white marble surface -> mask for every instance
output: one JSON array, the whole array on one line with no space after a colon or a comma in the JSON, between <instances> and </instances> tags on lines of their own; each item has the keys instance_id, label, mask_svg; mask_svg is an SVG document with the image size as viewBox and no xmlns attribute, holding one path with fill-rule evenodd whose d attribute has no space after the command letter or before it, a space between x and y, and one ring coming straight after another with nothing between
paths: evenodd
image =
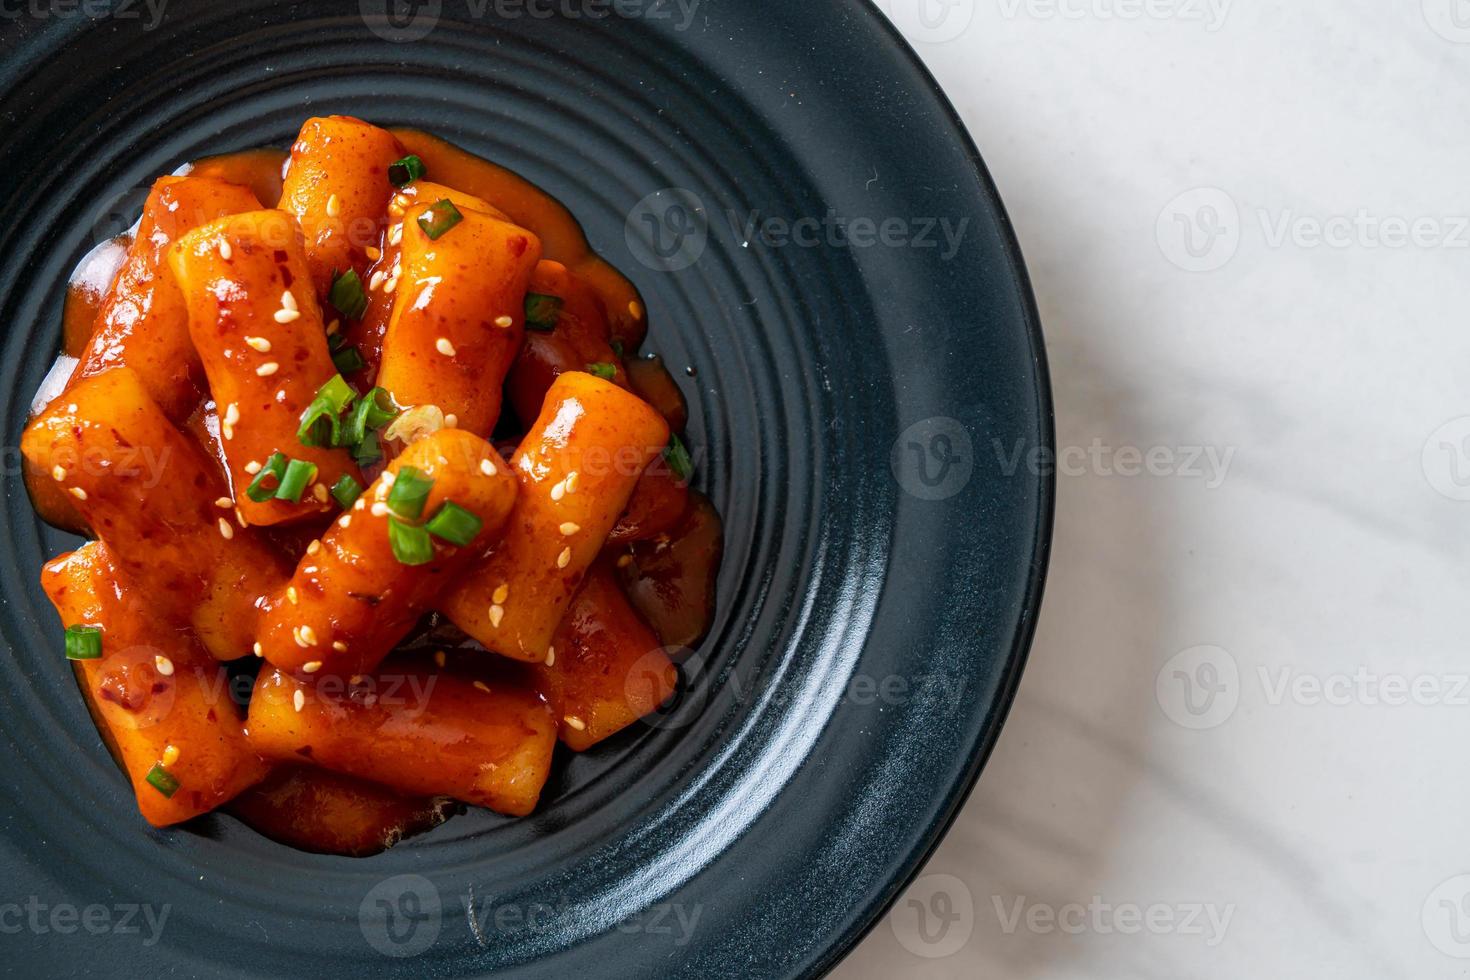
<instances>
[{"instance_id":1,"label":"white marble surface","mask_svg":"<svg viewBox=\"0 0 1470 980\"><path fill-rule=\"evenodd\" d=\"M1470 976L1470 876L1470 763L1470 661L1467 632L1470 458L1470 1L1444 0L952 0L925 24L913 15L919 0L885 0L955 103L988 161L1019 232L1046 327L1057 400L1059 446L1083 449L1060 478L1055 554L1038 637L1012 718L974 795L917 885L835 974L841 978L1409 978ZM1192 446L1215 452L1215 478L1190 475ZM1155 474L1129 475L1128 449L1155 450ZM928 908L929 942L920 937L913 898ZM1182 677L1197 685L1191 714ZM1181 236L1193 220L1193 253Z\"/></svg>"}]
</instances>

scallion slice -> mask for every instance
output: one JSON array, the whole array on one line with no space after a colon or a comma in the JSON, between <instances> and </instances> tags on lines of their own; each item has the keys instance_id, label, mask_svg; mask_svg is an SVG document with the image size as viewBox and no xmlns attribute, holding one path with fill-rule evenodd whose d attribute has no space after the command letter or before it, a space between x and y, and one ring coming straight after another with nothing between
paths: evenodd
<instances>
[{"instance_id":1,"label":"scallion slice","mask_svg":"<svg viewBox=\"0 0 1470 980\"><path fill-rule=\"evenodd\" d=\"M463 220L463 216L449 199L442 199L429 207L428 211L418 217L418 224L431 240L437 240Z\"/></svg>"},{"instance_id":2,"label":"scallion slice","mask_svg":"<svg viewBox=\"0 0 1470 980\"><path fill-rule=\"evenodd\" d=\"M360 319L367 310L368 300L360 278L355 270L350 269L344 273L334 275L333 281L329 292L329 302L341 315L350 319Z\"/></svg>"},{"instance_id":3,"label":"scallion slice","mask_svg":"<svg viewBox=\"0 0 1470 980\"><path fill-rule=\"evenodd\" d=\"M279 486L274 495L276 499L286 500L292 503L299 503L306 488L317 474L318 468L316 464L304 460L292 459L287 466Z\"/></svg>"},{"instance_id":4,"label":"scallion slice","mask_svg":"<svg viewBox=\"0 0 1470 980\"><path fill-rule=\"evenodd\" d=\"M388 506L395 514L415 521L421 517L434 481L413 466L404 466L397 472L387 500Z\"/></svg>"},{"instance_id":5,"label":"scallion slice","mask_svg":"<svg viewBox=\"0 0 1470 980\"><path fill-rule=\"evenodd\" d=\"M366 366L366 361L356 346L345 346L332 355L333 364L339 372L345 374L355 373Z\"/></svg>"},{"instance_id":6,"label":"scallion slice","mask_svg":"<svg viewBox=\"0 0 1470 980\"><path fill-rule=\"evenodd\" d=\"M607 362L596 362L585 365L587 372L604 380L614 380L616 376L616 367L613 363Z\"/></svg>"},{"instance_id":7,"label":"scallion slice","mask_svg":"<svg viewBox=\"0 0 1470 980\"><path fill-rule=\"evenodd\" d=\"M555 328L563 303L561 298L545 294L528 293L525 302L525 329L540 332L551 332Z\"/></svg>"},{"instance_id":8,"label":"scallion slice","mask_svg":"<svg viewBox=\"0 0 1470 980\"><path fill-rule=\"evenodd\" d=\"M378 432L369 430L364 436L354 447L352 451L354 460L360 465L366 465L382 458L382 454Z\"/></svg>"},{"instance_id":9,"label":"scallion slice","mask_svg":"<svg viewBox=\"0 0 1470 980\"><path fill-rule=\"evenodd\" d=\"M362 441L369 432L380 429L398 416L400 410L386 389L376 386L360 399L355 405L345 421L339 445L346 446L355 446Z\"/></svg>"},{"instance_id":10,"label":"scallion slice","mask_svg":"<svg viewBox=\"0 0 1470 980\"><path fill-rule=\"evenodd\" d=\"M428 170L420 157L410 154L390 165L388 171L388 176L391 183L398 187L403 187L410 183L423 177Z\"/></svg>"},{"instance_id":11,"label":"scallion slice","mask_svg":"<svg viewBox=\"0 0 1470 980\"><path fill-rule=\"evenodd\" d=\"M674 475L684 482L691 479L694 469L692 461L687 449L677 435L671 435L669 443L663 452L664 457Z\"/></svg>"},{"instance_id":12,"label":"scallion slice","mask_svg":"<svg viewBox=\"0 0 1470 980\"><path fill-rule=\"evenodd\" d=\"M339 373L321 386L309 407L303 414L297 437L302 444L309 447L340 445L341 435L340 413L355 400L356 394Z\"/></svg>"},{"instance_id":13,"label":"scallion slice","mask_svg":"<svg viewBox=\"0 0 1470 980\"><path fill-rule=\"evenodd\" d=\"M102 628L78 624L65 627L65 647L66 657L70 660L84 660L99 659L102 655Z\"/></svg>"},{"instance_id":14,"label":"scallion slice","mask_svg":"<svg viewBox=\"0 0 1470 980\"><path fill-rule=\"evenodd\" d=\"M462 547L471 543L483 526L482 520L474 513L450 501L446 501L426 524L425 528L429 533L450 543Z\"/></svg>"},{"instance_id":15,"label":"scallion slice","mask_svg":"<svg viewBox=\"0 0 1470 980\"><path fill-rule=\"evenodd\" d=\"M361 484L349 474L344 474L331 489L331 495L343 509L350 508L364 490Z\"/></svg>"},{"instance_id":16,"label":"scallion slice","mask_svg":"<svg viewBox=\"0 0 1470 980\"><path fill-rule=\"evenodd\" d=\"M390 515L388 532L392 550L396 559L401 563L407 565L421 565L433 560L433 545L429 533L425 528L402 521Z\"/></svg>"},{"instance_id":17,"label":"scallion slice","mask_svg":"<svg viewBox=\"0 0 1470 980\"><path fill-rule=\"evenodd\" d=\"M155 763L145 776L145 780L166 798L171 798L179 788L180 784L177 778L170 773L161 763Z\"/></svg>"},{"instance_id":18,"label":"scallion slice","mask_svg":"<svg viewBox=\"0 0 1470 980\"><path fill-rule=\"evenodd\" d=\"M247 496L256 503L262 503L274 497L288 466L288 459L282 452L275 452L269 458L247 488ZM275 485L266 485L269 479L275 479Z\"/></svg>"}]
</instances>

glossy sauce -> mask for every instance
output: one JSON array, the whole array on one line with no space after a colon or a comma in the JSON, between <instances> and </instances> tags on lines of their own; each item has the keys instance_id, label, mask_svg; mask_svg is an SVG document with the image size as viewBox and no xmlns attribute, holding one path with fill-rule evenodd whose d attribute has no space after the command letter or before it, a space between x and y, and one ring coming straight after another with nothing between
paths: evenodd
<instances>
[{"instance_id":1,"label":"glossy sauce","mask_svg":"<svg viewBox=\"0 0 1470 980\"><path fill-rule=\"evenodd\" d=\"M577 221L563 205L517 174L415 129L396 129L393 134L428 166L428 179L487 200L542 239L545 259L560 263L589 286L605 306L610 337L621 351L630 386L681 431L688 419L684 396L657 356L637 356L647 330L646 313L635 286L591 249ZM632 544L609 541L609 555L630 555L618 575L630 599L666 645L691 645L709 629L713 611L713 587L720 554L720 520L707 500L669 482L666 473L658 490L619 528L622 539L645 538ZM228 809L265 836L310 851L349 855L371 854L444 821L456 805L444 801L403 797L375 785L323 770L285 766L234 802ZM35 415L63 391L91 337L100 308L126 256L132 236L125 235L97 246L80 262L70 281L63 309L62 351L31 407ZM176 174L215 177L248 186L266 208L280 203L286 149L264 148L205 158L177 169ZM48 523L83 535L89 532L59 483L26 465L25 479L38 513ZM398 649L479 649L454 627L430 615ZM183 426L221 464L218 417L208 396ZM272 532L274 542L294 560L323 529L315 522ZM116 755L104 724L97 728Z\"/></svg>"}]
</instances>

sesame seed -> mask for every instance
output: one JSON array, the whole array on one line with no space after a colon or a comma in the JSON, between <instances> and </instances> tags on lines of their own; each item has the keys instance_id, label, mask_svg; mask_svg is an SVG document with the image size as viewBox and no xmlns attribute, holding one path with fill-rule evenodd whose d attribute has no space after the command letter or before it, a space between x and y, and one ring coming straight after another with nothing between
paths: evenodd
<instances>
[{"instance_id":1,"label":"sesame seed","mask_svg":"<svg viewBox=\"0 0 1470 980\"><path fill-rule=\"evenodd\" d=\"M375 261L381 258L381 250L373 246L367 246L364 251L367 257L371 260Z\"/></svg>"},{"instance_id":2,"label":"sesame seed","mask_svg":"<svg viewBox=\"0 0 1470 980\"><path fill-rule=\"evenodd\" d=\"M259 366L256 371L257 376L266 377L273 375L279 370L279 364L276 362L268 362Z\"/></svg>"},{"instance_id":3,"label":"sesame seed","mask_svg":"<svg viewBox=\"0 0 1470 980\"><path fill-rule=\"evenodd\" d=\"M387 277L387 273L383 270L379 270L373 273L369 283L369 291L375 291L380 287Z\"/></svg>"},{"instance_id":4,"label":"sesame seed","mask_svg":"<svg viewBox=\"0 0 1470 980\"><path fill-rule=\"evenodd\" d=\"M280 309L275 312L274 319L277 323L283 324L287 324L299 319L301 315L298 310Z\"/></svg>"},{"instance_id":5,"label":"sesame seed","mask_svg":"<svg viewBox=\"0 0 1470 980\"><path fill-rule=\"evenodd\" d=\"M508 598L509 594L509 588L508 583L503 583L493 592L492 601L497 604L504 604Z\"/></svg>"},{"instance_id":6,"label":"sesame seed","mask_svg":"<svg viewBox=\"0 0 1470 980\"><path fill-rule=\"evenodd\" d=\"M340 320L335 319L325 327L325 331L328 336L336 334L340 328Z\"/></svg>"},{"instance_id":7,"label":"sesame seed","mask_svg":"<svg viewBox=\"0 0 1470 980\"><path fill-rule=\"evenodd\" d=\"M494 321L497 326L503 328L509 328L513 326L514 320L510 315L502 315Z\"/></svg>"},{"instance_id":8,"label":"sesame seed","mask_svg":"<svg viewBox=\"0 0 1470 980\"><path fill-rule=\"evenodd\" d=\"M340 200L337 194L330 195L326 204L326 212L329 217L339 217L341 208Z\"/></svg>"},{"instance_id":9,"label":"sesame seed","mask_svg":"<svg viewBox=\"0 0 1470 980\"><path fill-rule=\"evenodd\" d=\"M230 523L224 518L220 518L218 522L219 532L224 539L229 540L233 538L234 534L234 529Z\"/></svg>"},{"instance_id":10,"label":"sesame seed","mask_svg":"<svg viewBox=\"0 0 1470 980\"><path fill-rule=\"evenodd\" d=\"M633 559L630 554L624 554L617 559L617 567L621 568L625 568L632 564Z\"/></svg>"},{"instance_id":11,"label":"sesame seed","mask_svg":"<svg viewBox=\"0 0 1470 980\"><path fill-rule=\"evenodd\" d=\"M586 727L586 723L579 718L572 716L567 716L563 719L568 726L578 731L584 731Z\"/></svg>"},{"instance_id":12,"label":"sesame seed","mask_svg":"<svg viewBox=\"0 0 1470 980\"><path fill-rule=\"evenodd\" d=\"M303 626L293 627L292 634L294 642L301 647L306 648L312 645L306 639L303 633Z\"/></svg>"},{"instance_id":13,"label":"sesame seed","mask_svg":"<svg viewBox=\"0 0 1470 980\"><path fill-rule=\"evenodd\" d=\"M491 459L487 458L481 461L480 470L484 476L494 476L497 471Z\"/></svg>"},{"instance_id":14,"label":"sesame seed","mask_svg":"<svg viewBox=\"0 0 1470 980\"><path fill-rule=\"evenodd\" d=\"M58 482L64 481L66 474L65 468L59 465L57 465L52 468L51 474L54 480Z\"/></svg>"},{"instance_id":15,"label":"sesame seed","mask_svg":"<svg viewBox=\"0 0 1470 980\"><path fill-rule=\"evenodd\" d=\"M319 502L324 503L328 500L329 493L324 483L315 483L313 490L314 498Z\"/></svg>"},{"instance_id":16,"label":"sesame seed","mask_svg":"<svg viewBox=\"0 0 1470 980\"><path fill-rule=\"evenodd\" d=\"M498 628L503 620L504 613L504 609L501 605L493 604L489 610L489 618L493 628Z\"/></svg>"},{"instance_id":17,"label":"sesame seed","mask_svg":"<svg viewBox=\"0 0 1470 980\"><path fill-rule=\"evenodd\" d=\"M320 670L322 666L322 661L311 661L303 664L302 669L304 673L314 673Z\"/></svg>"},{"instance_id":18,"label":"sesame seed","mask_svg":"<svg viewBox=\"0 0 1470 980\"><path fill-rule=\"evenodd\" d=\"M555 662L555 650L554 646L548 646L546 661L545 662L548 667L553 666Z\"/></svg>"},{"instance_id":19,"label":"sesame seed","mask_svg":"<svg viewBox=\"0 0 1470 980\"><path fill-rule=\"evenodd\" d=\"M332 643L332 648L337 652L345 653L348 649L347 643L339 640Z\"/></svg>"},{"instance_id":20,"label":"sesame seed","mask_svg":"<svg viewBox=\"0 0 1470 980\"><path fill-rule=\"evenodd\" d=\"M403 223L398 223L391 227L389 233L389 241L391 245L400 245L403 233Z\"/></svg>"},{"instance_id":21,"label":"sesame seed","mask_svg":"<svg viewBox=\"0 0 1470 980\"><path fill-rule=\"evenodd\" d=\"M306 555L315 555L321 548L321 541L318 539L314 539L308 546L306 550Z\"/></svg>"},{"instance_id":22,"label":"sesame seed","mask_svg":"<svg viewBox=\"0 0 1470 980\"><path fill-rule=\"evenodd\" d=\"M241 417L237 403L230 403L227 407L224 419L225 423L232 426L238 423Z\"/></svg>"},{"instance_id":23,"label":"sesame seed","mask_svg":"<svg viewBox=\"0 0 1470 980\"><path fill-rule=\"evenodd\" d=\"M559 502L565 494L566 490L566 481L563 480L554 485L550 492L550 497L553 502Z\"/></svg>"},{"instance_id":24,"label":"sesame seed","mask_svg":"<svg viewBox=\"0 0 1470 980\"><path fill-rule=\"evenodd\" d=\"M245 465L244 470L248 475L255 475L259 473L262 468L262 464L258 461L251 461Z\"/></svg>"},{"instance_id":25,"label":"sesame seed","mask_svg":"<svg viewBox=\"0 0 1470 980\"><path fill-rule=\"evenodd\" d=\"M313 628L307 624L300 627L301 637L310 645L314 646L317 642L317 638Z\"/></svg>"},{"instance_id":26,"label":"sesame seed","mask_svg":"<svg viewBox=\"0 0 1470 980\"><path fill-rule=\"evenodd\" d=\"M234 508L234 512L237 522L242 529L249 526L248 522L241 508L237 506Z\"/></svg>"},{"instance_id":27,"label":"sesame seed","mask_svg":"<svg viewBox=\"0 0 1470 980\"><path fill-rule=\"evenodd\" d=\"M399 276L395 274L385 282L383 289L385 294L392 294L397 288L399 281Z\"/></svg>"},{"instance_id":28,"label":"sesame seed","mask_svg":"<svg viewBox=\"0 0 1470 980\"><path fill-rule=\"evenodd\" d=\"M643 314L643 310L640 304L635 300L629 302L628 309L630 315L637 319L641 319Z\"/></svg>"},{"instance_id":29,"label":"sesame seed","mask_svg":"<svg viewBox=\"0 0 1470 980\"><path fill-rule=\"evenodd\" d=\"M294 710L299 713L304 707L305 696L303 690L297 689L293 695L293 700Z\"/></svg>"},{"instance_id":30,"label":"sesame seed","mask_svg":"<svg viewBox=\"0 0 1470 980\"><path fill-rule=\"evenodd\" d=\"M435 346L438 352L447 357L455 357L456 351L451 342L447 338L441 337L436 340Z\"/></svg>"},{"instance_id":31,"label":"sesame seed","mask_svg":"<svg viewBox=\"0 0 1470 980\"><path fill-rule=\"evenodd\" d=\"M387 515L391 511L386 503L380 501L373 503L371 510L372 517L382 517Z\"/></svg>"},{"instance_id":32,"label":"sesame seed","mask_svg":"<svg viewBox=\"0 0 1470 980\"><path fill-rule=\"evenodd\" d=\"M571 471L566 478L566 493L575 493L579 480L579 471Z\"/></svg>"},{"instance_id":33,"label":"sesame seed","mask_svg":"<svg viewBox=\"0 0 1470 980\"><path fill-rule=\"evenodd\" d=\"M286 590L286 596L289 602L294 605L298 603L299 598L299 594L297 590L294 586L288 586Z\"/></svg>"},{"instance_id":34,"label":"sesame seed","mask_svg":"<svg viewBox=\"0 0 1470 980\"><path fill-rule=\"evenodd\" d=\"M434 653L434 660L437 666L441 668L445 667L447 660L445 652L441 650Z\"/></svg>"},{"instance_id":35,"label":"sesame seed","mask_svg":"<svg viewBox=\"0 0 1470 980\"><path fill-rule=\"evenodd\" d=\"M248 336L244 338L246 344L258 352L266 353L270 351L272 346L270 341L266 338L257 336Z\"/></svg>"},{"instance_id":36,"label":"sesame seed","mask_svg":"<svg viewBox=\"0 0 1470 980\"><path fill-rule=\"evenodd\" d=\"M282 308L287 310L298 311L299 307L293 292L288 289L282 293L281 302Z\"/></svg>"},{"instance_id":37,"label":"sesame seed","mask_svg":"<svg viewBox=\"0 0 1470 980\"><path fill-rule=\"evenodd\" d=\"M564 536L570 536L576 534L581 530L580 525L573 522L564 522L559 526L560 533Z\"/></svg>"},{"instance_id":38,"label":"sesame seed","mask_svg":"<svg viewBox=\"0 0 1470 980\"><path fill-rule=\"evenodd\" d=\"M566 547L560 554L557 559L557 568L565 568L569 564L572 553L570 547Z\"/></svg>"},{"instance_id":39,"label":"sesame seed","mask_svg":"<svg viewBox=\"0 0 1470 980\"><path fill-rule=\"evenodd\" d=\"M473 686L477 689L487 694L491 693L490 689L483 681L477 680L473 682Z\"/></svg>"},{"instance_id":40,"label":"sesame seed","mask_svg":"<svg viewBox=\"0 0 1470 980\"><path fill-rule=\"evenodd\" d=\"M171 743L165 746L160 758L160 762L163 766L168 767L173 766L177 761L180 755L179 749Z\"/></svg>"},{"instance_id":41,"label":"sesame seed","mask_svg":"<svg viewBox=\"0 0 1470 980\"><path fill-rule=\"evenodd\" d=\"M366 680L364 674L354 674L349 676L349 684L354 686L363 684Z\"/></svg>"},{"instance_id":42,"label":"sesame seed","mask_svg":"<svg viewBox=\"0 0 1470 980\"><path fill-rule=\"evenodd\" d=\"M338 520L338 526L345 529L351 524L351 513L346 513Z\"/></svg>"},{"instance_id":43,"label":"sesame seed","mask_svg":"<svg viewBox=\"0 0 1470 980\"><path fill-rule=\"evenodd\" d=\"M84 501L88 499L86 491L80 487L72 487L69 492L76 498L79 500Z\"/></svg>"},{"instance_id":44,"label":"sesame seed","mask_svg":"<svg viewBox=\"0 0 1470 980\"><path fill-rule=\"evenodd\" d=\"M168 657L159 655L155 656L155 665L157 672L164 676L171 676L174 672L174 665Z\"/></svg>"},{"instance_id":45,"label":"sesame seed","mask_svg":"<svg viewBox=\"0 0 1470 980\"><path fill-rule=\"evenodd\" d=\"M258 641L253 644L253 652L256 657L263 657L263 645Z\"/></svg>"},{"instance_id":46,"label":"sesame seed","mask_svg":"<svg viewBox=\"0 0 1470 980\"><path fill-rule=\"evenodd\" d=\"M220 241L218 248L218 252L223 260L228 261L232 258L232 247L228 241Z\"/></svg>"},{"instance_id":47,"label":"sesame seed","mask_svg":"<svg viewBox=\"0 0 1470 980\"><path fill-rule=\"evenodd\" d=\"M366 499L359 497L354 504L353 509L357 511L363 511L366 507Z\"/></svg>"},{"instance_id":48,"label":"sesame seed","mask_svg":"<svg viewBox=\"0 0 1470 980\"><path fill-rule=\"evenodd\" d=\"M215 506L219 508L228 510L233 508L233 501L228 497L221 497L216 499Z\"/></svg>"},{"instance_id":49,"label":"sesame seed","mask_svg":"<svg viewBox=\"0 0 1470 980\"><path fill-rule=\"evenodd\" d=\"M458 420L456 415L452 413L445 414L445 428L457 428Z\"/></svg>"}]
</instances>

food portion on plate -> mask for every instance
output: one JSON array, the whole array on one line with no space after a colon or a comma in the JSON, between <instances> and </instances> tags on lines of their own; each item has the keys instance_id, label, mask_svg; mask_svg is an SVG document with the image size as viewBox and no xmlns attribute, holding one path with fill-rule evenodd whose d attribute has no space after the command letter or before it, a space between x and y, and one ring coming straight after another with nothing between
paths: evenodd
<instances>
[{"instance_id":1,"label":"food portion on plate","mask_svg":"<svg viewBox=\"0 0 1470 980\"><path fill-rule=\"evenodd\" d=\"M98 247L79 267L66 303L63 351L37 398L22 444L31 496L42 518L92 540L44 565L41 582L61 617L65 648L99 732L131 782L146 821L165 827L223 807L271 838L312 851L365 855L439 823L463 803L518 817L534 811L558 753L586 751L659 709L678 689L677 659L710 629L721 546L721 521L709 501L691 489L684 398L656 356L640 357L646 314L631 284L594 253L564 207L518 176L425 134L337 116L307 120L288 154L266 149L201 160L155 182L132 234Z\"/></svg>"}]
</instances>

